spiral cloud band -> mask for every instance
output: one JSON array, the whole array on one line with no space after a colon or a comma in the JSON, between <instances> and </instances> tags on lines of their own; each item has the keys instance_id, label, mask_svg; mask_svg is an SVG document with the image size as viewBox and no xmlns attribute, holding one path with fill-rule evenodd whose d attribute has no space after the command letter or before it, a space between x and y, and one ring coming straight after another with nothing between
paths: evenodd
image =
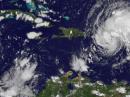
<instances>
[{"instance_id":1,"label":"spiral cloud band","mask_svg":"<svg viewBox=\"0 0 130 97\"><path fill-rule=\"evenodd\" d=\"M98 2L92 8L88 16L87 23L87 32L92 33L93 33L93 39L95 44L99 50L100 51L101 51L103 55L112 55L116 54L124 45L128 50L130 47L130 12L130 3L125 0L102 0Z\"/></svg>"}]
</instances>

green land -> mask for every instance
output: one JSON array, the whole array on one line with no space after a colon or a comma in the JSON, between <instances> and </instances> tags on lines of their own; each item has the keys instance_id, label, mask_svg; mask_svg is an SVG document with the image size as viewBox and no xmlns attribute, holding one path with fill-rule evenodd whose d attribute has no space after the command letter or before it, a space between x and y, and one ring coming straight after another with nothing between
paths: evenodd
<instances>
[{"instance_id":1,"label":"green land","mask_svg":"<svg viewBox=\"0 0 130 97\"><path fill-rule=\"evenodd\" d=\"M46 86L37 96L38 97L128 97L125 95L130 95L130 86L123 82L116 82L112 84L108 85L106 85L102 83L102 84L99 82L92 83L91 81L86 78L82 78L80 85L79 84L79 77L74 78L70 80L69 78L68 80L68 73L63 76L59 77L60 78L55 81L51 80L53 79L48 80ZM118 88L120 88L121 87L125 88L126 93L121 93L116 90ZM68 88L68 84L72 83L75 87L73 88L75 89L71 90ZM103 94L104 95L99 95L99 96L95 94L92 93L92 91L93 91L95 90ZM79 85L79 87L77 87L74 85Z\"/></svg>"},{"instance_id":2,"label":"green land","mask_svg":"<svg viewBox=\"0 0 130 97\"><path fill-rule=\"evenodd\" d=\"M59 28L61 31L62 32L58 35L53 35L52 38L59 38L57 39L62 38L69 38L67 39L79 38L84 37L84 33L81 31L75 28L67 28L61 27Z\"/></svg>"}]
</instances>

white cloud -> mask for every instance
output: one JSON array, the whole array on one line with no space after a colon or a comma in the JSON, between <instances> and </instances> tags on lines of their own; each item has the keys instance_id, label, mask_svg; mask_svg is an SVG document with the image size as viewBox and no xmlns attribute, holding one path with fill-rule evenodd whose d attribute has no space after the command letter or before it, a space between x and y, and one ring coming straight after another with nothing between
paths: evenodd
<instances>
[{"instance_id":1,"label":"white cloud","mask_svg":"<svg viewBox=\"0 0 130 97\"><path fill-rule=\"evenodd\" d=\"M47 27L51 24L49 22L45 21L44 22L36 24L36 28L39 27Z\"/></svg>"},{"instance_id":2,"label":"white cloud","mask_svg":"<svg viewBox=\"0 0 130 97\"><path fill-rule=\"evenodd\" d=\"M2 86L0 88L0 97L14 97L14 96L18 97L16 96L21 97L34 97L35 95L32 88L34 86L28 85L25 83L31 80L31 79L35 80L36 76L35 78L36 73L35 75L35 70L37 66L37 64L38 63L34 62L33 63L29 61L31 60L27 58L19 59L17 58L15 61L16 64L11 69L5 73L0 81L0 83Z\"/></svg>"},{"instance_id":3,"label":"white cloud","mask_svg":"<svg viewBox=\"0 0 130 97\"><path fill-rule=\"evenodd\" d=\"M124 87L118 87L120 88L116 88L116 91L122 94L126 93L126 88Z\"/></svg>"},{"instance_id":4,"label":"white cloud","mask_svg":"<svg viewBox=\"0 0 130 97\"><path fill-rule=\"evenodd\" d=\"M56 97L60 97L59 93L58 95L57 93Z\"/></svg>"},{"instance_id":5,"label":"white cloud","mask_svg":"<svg viewBox=\"0 0 130 97\"><path fill-rule=\"evenodd\" d=\"M89 67L87 66L86 62L87 61L81 58L76 57L78 56L74 56L72 57L72 61L71 65L73 70L83 72L87 72Z\"/></svg>"},{"instance_id":6,"label":"white cloud","mask_svg":"<svg viewBox=\"0 0 130 97\"><path fill-rule=\"evenodd\" d=\"M102 97L106 96L105 95L104 93L100 93L100 92L96 90L92 90L92 94Z\"/></svg>"},{"instance_id":7,"label":"white cloud","mask_svg":"<svg viewBox=\"0 0 130 97\"><path fill-rule=\"evenodd\" d=\"M33 21L35 21L35 23L42 23L43 21L43 19L41 18L37 18Z\"/></svg>"},{"instance_id":8,"label":"white cloud","mask_svg":"<svg viewBox=\"0 0 130 97\"><path fill-rule=\"evenodd\" d=\"M130 97L130 95L126 95L125 97Z\"/></svg>"},{"instance_id":9,"label":"white cloud","mask_svg":"<svg viewBox=\"0 0 130 97\"><path fill-rule=\"evenodd\" d=\"M31 0L23 0L27 3L31 3L33 1Z\"/></svg>"},{"instance_id":10,"label":"white cloud","mask_svg":"<svg viewBox=\"0 0 130 97\"><path fill-rule=\"evenodd\" d=\"M60 78L57 76L52 76L51 78L53 82L55 82L59 81Z\"/></svg>"},{"instance_id":11,"label":"white cloud","mask_svg":"<svg viewBox=\"0 0 130 97\"><path fill-rule=\"evenodd\" d=\"M42 35L42 33L40 32L31 32L27 33L28 40L29 39L36 39Z\"/></svg>"}]
</instances>

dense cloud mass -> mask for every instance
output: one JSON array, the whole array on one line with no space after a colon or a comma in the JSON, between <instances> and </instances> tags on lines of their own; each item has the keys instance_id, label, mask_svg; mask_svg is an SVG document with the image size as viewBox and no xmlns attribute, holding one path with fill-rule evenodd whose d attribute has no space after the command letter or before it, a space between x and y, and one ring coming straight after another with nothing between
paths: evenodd
<instances>
[{"instance_id":1,"label":"dense cloud mass","mask_svg":"<svg viewBox=\"0 0 130 97\"><path fill-rule=\"evenodd\" d=\"M95 44L98 52L99 51L101 55L106 56L112 56L116 54L124 47L129 51L129 14L130 16L129 7L129 2L121 0L107 1L100 0L93 6L88 15L86 26L86 33L90 33L94 34L92 36L94 42L94 46Z\"/></svg>"},{"instance_id":2,"label":"dense cloud mass","mask_svg":"<svg viewBox=\"0 0 130 97\"><path fill-rule=\"evenodd\" d=\"M37 66L37 62L31 62L31 57L29 58L24 57L26 58L18 59L19 58L15 59L15 66L12 66L9 71L6 71L0 81L1 86L0 89L0 96L3 97L15 97L13 96L22 97L31 97L35 96L33 88L35 87L31 84L35 84L33 82L35 81L36 84L36 80L38 77L39 76L35 74L35 70ZM29 83L29 84L26 83L30 82Z\"/></svg>"}]
</instances>

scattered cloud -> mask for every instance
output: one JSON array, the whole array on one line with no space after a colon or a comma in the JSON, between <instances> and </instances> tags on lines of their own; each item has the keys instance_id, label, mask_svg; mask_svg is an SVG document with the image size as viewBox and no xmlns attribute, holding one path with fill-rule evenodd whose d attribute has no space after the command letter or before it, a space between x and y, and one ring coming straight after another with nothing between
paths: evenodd
<instances>
[{"instance_id":1,"label":"scattered cloud","mask_svg":"<svg viewBox=\"0 0 130 97\"><path fill-rule=\"evenodd\" d=\"M72 61L71 65L73 70L83 72L87 72L89 67L87 66L86 62L87 61L82 58L78 58L77 56L73 55L72 57Z\"/></svg>"},{"instance_id":2,"label":"scattered cloud","mask_svg":"<svg viewBox=\"0 0 130 97\"><path fill-rule=\"evenodd\" d=\"M0 86L1 84L0 91L0 97L34 97L35 95L31 85L26 83L30 81L30 80L34 80L34 78L36 78L35 70L37 66L37 63L36 62L32 62L31 63L30 58L26 58L20 59L16 58L15 61L15 66L12 66L12 67L9 71L5 72L3 76L0 81Z\"/></svg>"}]
</instances>

